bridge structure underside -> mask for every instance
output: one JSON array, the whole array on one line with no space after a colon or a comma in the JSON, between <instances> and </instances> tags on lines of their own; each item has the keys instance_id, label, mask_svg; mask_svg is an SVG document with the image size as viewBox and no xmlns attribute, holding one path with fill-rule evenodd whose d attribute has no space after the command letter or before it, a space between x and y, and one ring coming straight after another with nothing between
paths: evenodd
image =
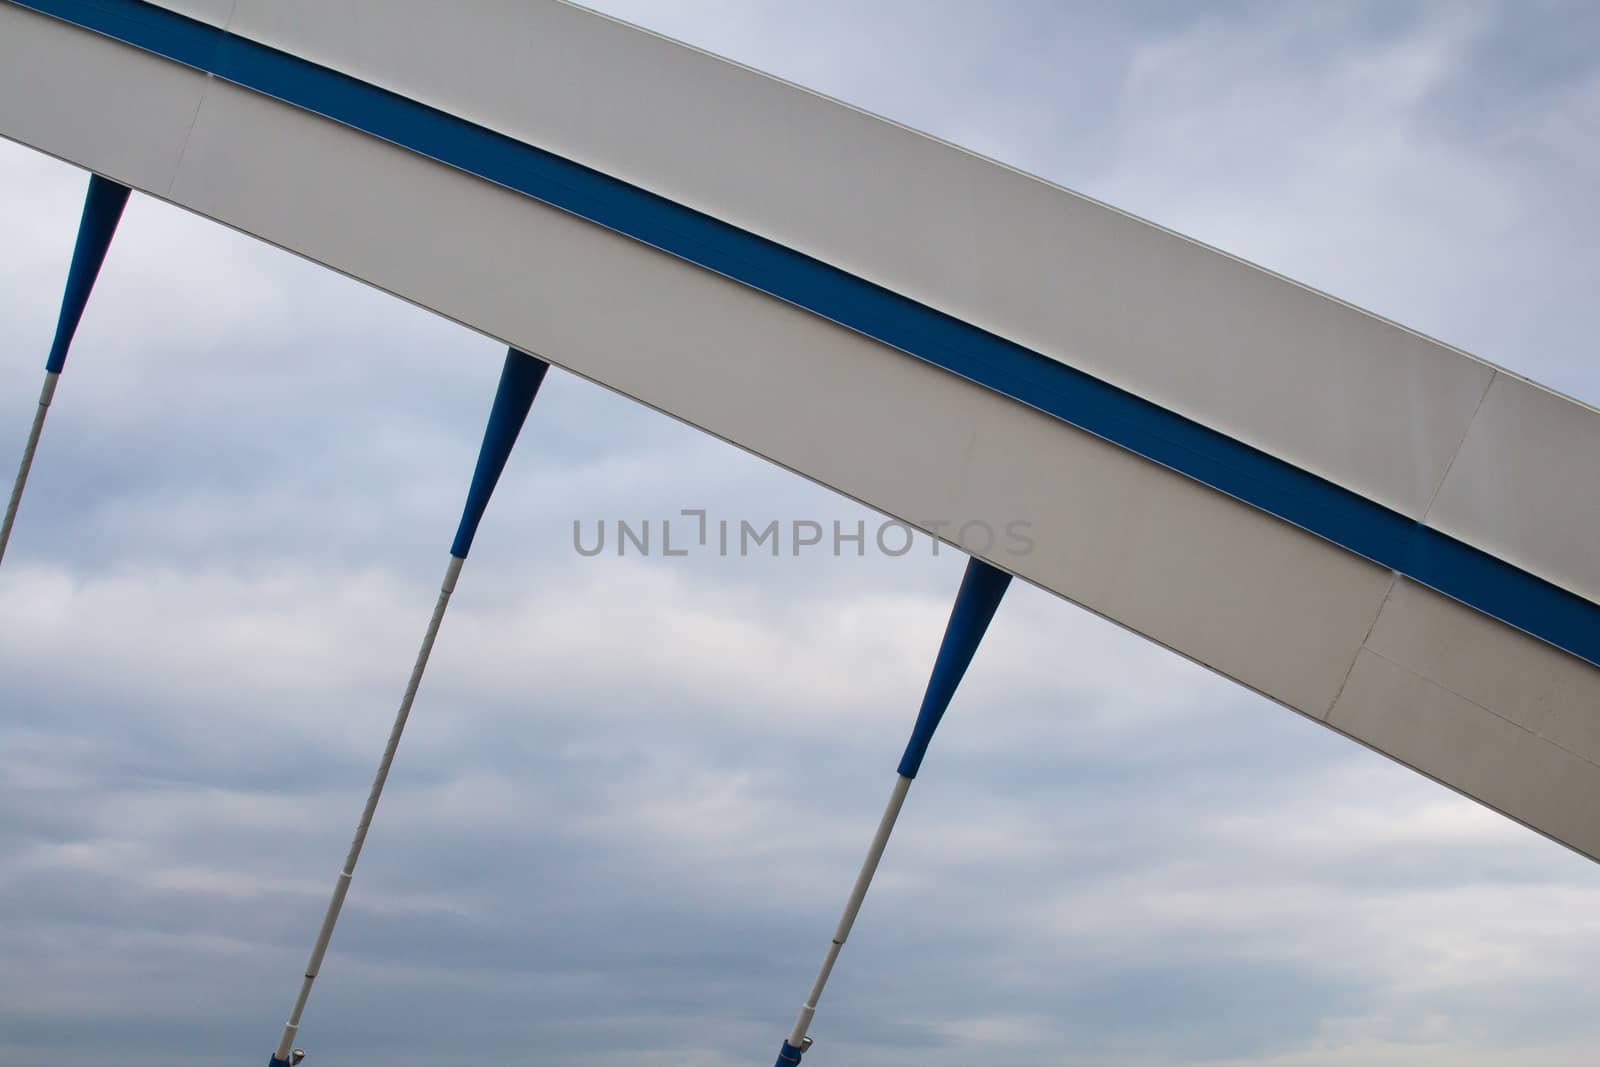
<instances>
[{"instance_id":1,"label":"bridge structure underside","mask_svg":"<svg viewBox=\"0 0 1600 1067\"><path fill-rule=\"evenodd\" d=\"M323 264L660 410L950 542L990 565L1081 605L1593 858L1600 859L1600 430L1599 412L1464 353L1099 203L778 80L565 3L266 0L0 0L0 135ZM1032 546L985 536L1026 522Z\"/></svg>"}]
</instances>

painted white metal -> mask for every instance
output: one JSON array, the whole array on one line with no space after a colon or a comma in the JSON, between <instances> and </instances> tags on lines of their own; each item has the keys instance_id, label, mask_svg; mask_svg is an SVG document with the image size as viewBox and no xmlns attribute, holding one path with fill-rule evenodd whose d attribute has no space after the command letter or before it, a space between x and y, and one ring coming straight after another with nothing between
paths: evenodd
<instances>
[{"instance_id":1,"label":"painted white metal","mask_svg":"<svg viewBox=\"0 0 1600 1067\"><path fill-rule=\"evenodd\" d=\"M1428 523L1596 602L1600 602L1600 432L1600 412L1525 380L1502 372L1490 388L1428 513Z\"/></svg>"},{"instance_id":2,"label":"painted white metal","mask_svg":"<svg viewBox=\"0 0 1600 1067\"><path fill-rule=\"evenodd\" d=\"M162 0L158 5L214 27L223 28L227 26L237 7L237 0Z\"/></svg>"},{"instance_id":3,"label":"painted white metal","mask_svg":"<svg viewBox=\"0 0 1600 1067\"><path fill-rule=\"evenodd\" d=\"M1485 798L1518 815L1520 820L1593 856L1597 845L1596 819L1600 817L1600 795L1593 763L1489 710L1473 703L1400 664L1363 649L1341 697L1330 713L1329 722L1468 794Z\"/></svg>"},{"instance_id":4,"label":"painted white metal","mask_svg":"<svg viewBox=\"0 0 1600 1067\"><path fill-rule=\"evenodd\" d=\"M3 560L45 421L59 378L59 372L47 371L31 426L3 518L0 522L0 563Z\"/></svg>"},{"instance_id":5,"label":"painted white metal","mask_svg":"<svg viewBox=\"0 0 1600 1067\"><path fill-rule=\"evenodd\" d=\"M801 1048L815 1014L821 995L860 909L885 849L912 782L911 778L897 774L890 797L848 898L821 967L787 1040L792 1047Z\"/></svg>"},{"instance_id":6,"label":"painted white metal","mask_svg":"<svg viewBox=\"0 0 1600 1067\"><path fill-rule=\"evenodd\" d=\"M756 297L742 286L384 143L362 137L220 82L202 106L173 196L252 233L277 235L292 247L685 419L925 529L944 522L944 533L960 543L962 524L975 519L997 533L1013 520L1029 523L1037 545L1030 554L1008 553L1005 539L987 546L974 526L964 546L1004 568L1130 624L1295 706L1326 710L1382 600L1388 572L1081 432L778 301ZM261 142L279 146L267 159L252 151ZM449 265L477 263L469 275Z\"/></svg>"},{"instance_id":7,"label":"painted white metal","mask_svg":"<svg viewBox=\"0 0 1600 1067\"><path fill-rule=\"evenodd\" d=\"M230 29L539 145L813 255L1106 379L1417 518L1422 515L1492 375L1491 367L1448 347L1093 200L777 79L566 3L480 0L444 5L427 0L240 0Z\"/></svg>"},{"instance_id":8,"label":"painted white metal","mask_svg":"<svg viewBox=\"0 0 1600 1067\"><path fill-rule=\"evenodd\" d=\"M274 1055L277 1060L288 1061L306 1004L335 928L358 861L446 609L457 582L464 559L451 555L437 600L392 727L357 828L314 943L302 982Z\"/></svg>"},{"instance_id":9,"label":"painted white metal","mask_svg":"<svg viewBox=\"0 0 1600 1067\"><path fill-rule=\"evenodd\" d=\"M1415 583L1400 579L1391 592L1328 719L1331 725L1494 807L1591 856L1600 857L1600 717L1596 714L1600 669L1517 632Z\"/></svg>"},{"instance_id":10,"label":"painted white metal","mask_svg":"<svg viewBox=\"0 0 1600 1067\"><path fill-rule=\"evenodd\" d=\"M116 175L123 185L162 196L173 178L209 77L172 63L155 61L138 51L62 25L43 16L0 3L0 135L33 146L103 175ZM93 72L73 92L63 84L80 78L74 71Z\"/></svg>"},{"instance_id":11,"label":"painted white metal","mask_svg":"<svg viewBox=\"0 0 1600 1067\"><path fill-rule=\"evenodd\" d=\"M1478 744L1483 732L1449 700L1406 733L1399 724L1433 684L1509 722L1528 690L1486 689L1479 699L1433 674L1425 649L1464 612L1480 626L1477 655L1519 677L1529 638L1450 602L1415 617L1425 641L1374 647L1401 598L1391 572L1069 426L784 303L408 151L12 6L0 4L0 133L91 168L370 283L651 405L965 548L1433 776L1596 858L1600 840L1556 809L1583 810L1600 775L1586 742L1600 717L1600 671L1555 651L1573 688L1563 727L1521 746L1511 779L1482 775L1449 754ZM231 27L479 120L799 247L1116 382L1417 516L1437 489L1441 527L1582 593L1600 523L1565 486L1585 487L1576 456L1591 455L1596 412L1547 393L1560 432L1536 433L1488 366L1134 219L818 97L564 5L264 4L241 0ZM1561 516L1561 533L1497 518L1492 466L1502 454L1549 478L1522 501ZM1029 523L1031 552L983 542L967 523ZM570 78L558 93L541 78Z\"/></svg>"}]
</instances>

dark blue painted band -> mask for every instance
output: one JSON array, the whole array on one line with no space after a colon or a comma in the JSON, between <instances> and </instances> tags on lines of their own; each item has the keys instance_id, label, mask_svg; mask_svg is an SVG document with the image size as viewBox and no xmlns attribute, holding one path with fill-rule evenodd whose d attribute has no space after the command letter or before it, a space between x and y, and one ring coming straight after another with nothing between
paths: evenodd
<instances>
[{"instance_id":1,"label":"dark blue painted band","mask_svg":"<svg viewBox=\"0 0 1600 1067\"><path fill-rule=\"evenodd\" d=\"M933 736L959 685L1011 581L1011 576L976 558L968 561L914 728L898 768L898 773L908 778L916 777Z\"/></svg>"},{"instance_id":2,"label":"dark blue painted band","mask_svg":"<svg viewBox=\"0 0 1600 1067\"><path fill-rule=\"evenodd\" d=\"M57 373L62 371L72 341L107 253L130 192L129 188L91 173L52 346L46 364L47 371Z\"/></svg>"},{"instance_id":3,"label":"dark blue painted band","mask_svg":"<svg viewBox=\"0 0 1600 1067\"><path fill-rule=\"evenodd\" d=\"M782 1044L775 1063L775 1067L791 1067L800 1063L803 1055L802 1050L794 1047L785 1039Z\"/></svg>"},{"instance_id":4,"label":"dark blue painted band","mask_svg":"<svg viewBox=\"0 0 1600 1067\"><path fill-rule=\"evenodd\" d=\"M548 368L548 363L514 349L508 349L461 519L451 549L451 555L462 559L466 558L486 508Z\"/></svg>"},{"instance_id":5,"label":"dark blue painted band","mask_svg":"<svg viewBox=\"0 0 1600 1067\"><path fill-rule=\"evenodd\" d=\"M1340 486L1034 351L791 249L536 147L353 78L137 0L9 0L237 83L499 184L773 295L1051 415L1322 537L1596 664L1600 664L1600 606Z\"/></svg>"}]
</instances>

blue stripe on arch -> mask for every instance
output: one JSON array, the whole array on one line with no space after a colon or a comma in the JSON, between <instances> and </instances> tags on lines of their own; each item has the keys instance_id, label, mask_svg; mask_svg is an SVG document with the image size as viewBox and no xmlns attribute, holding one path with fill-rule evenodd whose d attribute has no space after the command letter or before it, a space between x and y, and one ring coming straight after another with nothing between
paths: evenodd
<instances>
[{"instance_id":1,"label":"blue stripe on arch","mask_svg":"<svg viewBox=\"0 0 1600 1067\"><path fill-rule=\"evenodd\" d=\"M1071 367L799 252L602 173L381 88L139 0L10 0L297 106L517 191L800 307L1022 402L1344 547L1593 663L1600 664L1600 606L1329 481Z\"/></svg>"}]
</instances>

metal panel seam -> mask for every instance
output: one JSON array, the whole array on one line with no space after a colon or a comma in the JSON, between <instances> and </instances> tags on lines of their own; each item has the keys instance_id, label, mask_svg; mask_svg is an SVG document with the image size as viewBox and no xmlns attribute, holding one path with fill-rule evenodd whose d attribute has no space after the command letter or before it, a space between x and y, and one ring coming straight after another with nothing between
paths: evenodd
<instances>
[{"instance_id":1,"label":"metal panel seam","mask_svg":"<svg viewBox=\"0 0 1600 1067\"><path fill-rule=\"evenodd\" d=\"M1600 766L1594 759L1570 748L1536 730L1530 728L1452 688L1444 683L1389 656L1363 645L1361 650L1371 655L1412 676L1513 727L1517 730L1579 760L1598 771ZM1330 711L1329 725L1333 725Z\"/></svg>"}]
</instances>

